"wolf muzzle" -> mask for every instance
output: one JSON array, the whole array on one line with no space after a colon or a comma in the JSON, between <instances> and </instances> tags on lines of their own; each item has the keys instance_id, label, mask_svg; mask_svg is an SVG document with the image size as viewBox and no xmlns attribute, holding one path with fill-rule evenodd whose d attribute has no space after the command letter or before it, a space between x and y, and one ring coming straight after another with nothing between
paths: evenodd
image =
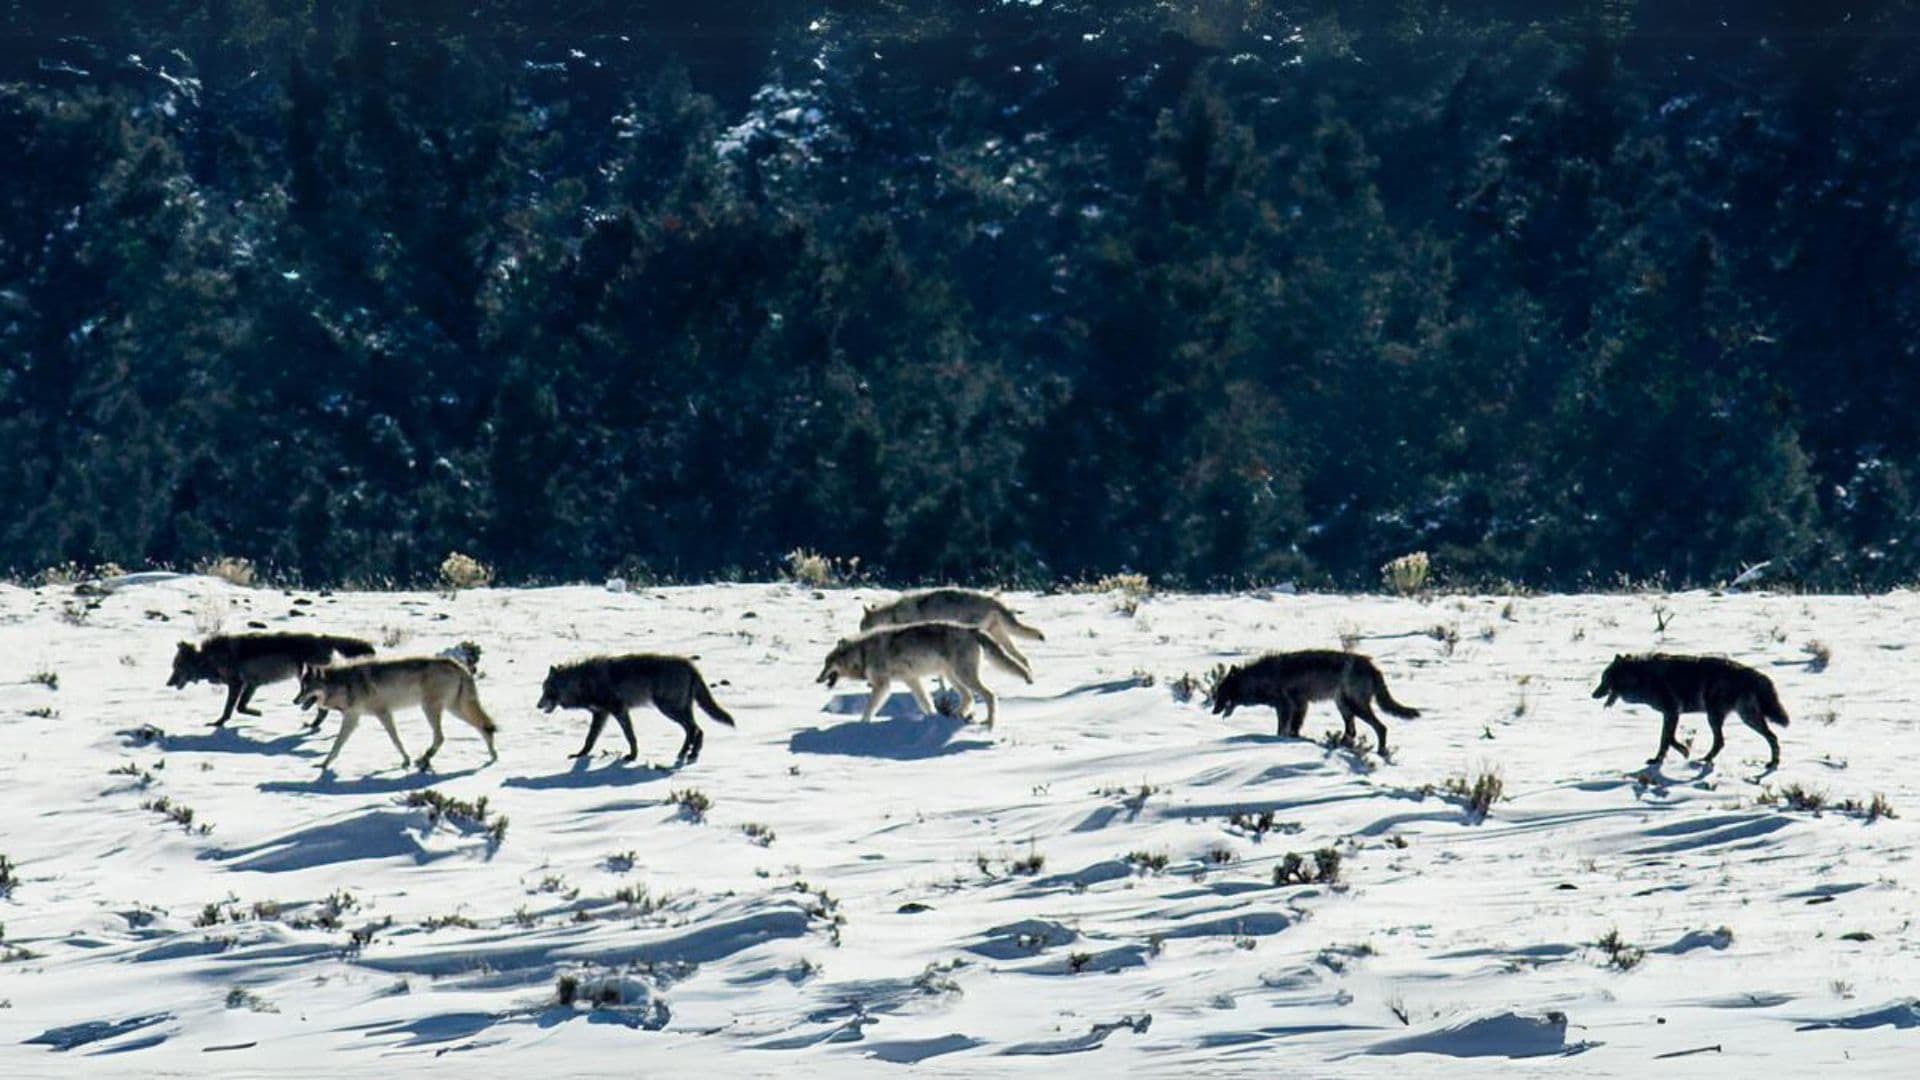
<instances>
[{"instance_id":1,"label":"wolf muzzle","mask_svg":"<svg viewBox=\"0 0 1920 1080\"><path fill-rule=\"evenodd\" d=\"M1618 694L1611 691L1609 685L1604 682L1592 692L1592 698L1597 699L1605 698L1603 707L1611 707L1618 700Z\"/></svg>"},{"instance_id":2,"label":"wolf muzzle","mask_svg":"<svg viewBox=\"0 0 1920 1080\"><path fill-rule=\"evenodd\" d=\"M839 671L830 668L823 671L816 681L818 683L824 683L830 690L836 685L839 677Z\"/></svg>"}]
</instances>

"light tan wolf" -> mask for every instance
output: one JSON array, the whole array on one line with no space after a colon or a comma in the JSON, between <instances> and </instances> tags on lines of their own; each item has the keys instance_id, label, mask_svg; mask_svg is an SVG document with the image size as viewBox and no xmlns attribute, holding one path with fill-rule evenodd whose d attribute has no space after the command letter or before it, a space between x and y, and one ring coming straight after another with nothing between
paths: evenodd
<instances>
[{"instance_id":1,"label":"light tan wolf","mask_svg":"<svg viewBox=\"0 0 1920 1080\"><path fill-rule=\"evenodd\" d=\"M498 760L494 740L498 727L480 704L472 672L457 660L444 657L417 657L413 658L357 660L325 666L310 666L302 670L296 703L303 708L312 705L339 710L344 718L333 747L319 768L328 770L354 731L363 713L377 717L402 757L402 767L412 764L394 726L392 711L416 705L423 709L433 733L432 743L417 763L425 771L444 741L441 719L442 710L449 711L479 731L487 744L490 762Z\"/></svg>"},{"instance_id":2,"label":"light tan wolf","mask_svg":"<svg viewBox=\"0 0 1920 1080\"><path fill-rule=\"evenodd\" d=\"M939 588L906 594L889 603L865 608L861 623L862 632L886 626L899 626L922 622L949 622L979 627L992 637L1008 654L1022 665L1030 668L1030 662L1013 643L1014 634L1034 640L1045 640L1043 632L1020 622L1015 613L996 598L976 591L954 588Z\"/></svg>"},{"instance_id":3,"label":"light tan wolf","mask_svg":"<svg viewBox=\"0 0 1920 1080\"><path fill-rule=\"evenodd\" d=\"M683 741L674 766L678 767L697 761L705 739L692 709L697 703L711 718L732 728L734 720L714 699L705 680L692 661L683 657L652 654L594 657L549 669L537 707L548 714L557 708L588 709L592 717L585 742L573 758L590 755L610 715L618 721L629 745L628 762L637 759L637 744L629 710L649 703L683 729Z\"/></svg>"},{"instance_id":4,"label":"light tan wolf","mask_svg":"<svg viewBox=\"0 0 1920 1080\"><path fill-rule=\"evenodd\" d=\"M841 676L867 680L873 688L862 721L871 721L895 678L906 683L923 714L932 715L935 710L919 680L923 675L945 675L961 693L965 709L975 696L986 702L988 727L992 727L997 717L996 696L980 682L979 669L982 653L1005 669L1032 683L1030 671L980 627L948 622L923 622L899 627L872 630L851 639L841 639L827 657L817 681L832 687Z\"/></svg>"}]
</instances>

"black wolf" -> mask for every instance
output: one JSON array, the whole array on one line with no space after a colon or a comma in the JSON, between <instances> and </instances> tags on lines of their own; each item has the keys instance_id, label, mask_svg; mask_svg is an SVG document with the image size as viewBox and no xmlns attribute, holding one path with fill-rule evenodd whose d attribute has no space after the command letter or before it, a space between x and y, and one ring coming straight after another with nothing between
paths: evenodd
<instances>
[{"instance_id":1,"label":"black wolf","mask_svg":"<svg viewBox=\"0 0 1920 1080\"><path fill-rule=\"evenodd\" d=\"M1712 745L1702 761L1711 763L1724 746L1723 725L1729 712L1737 712L1744 723L1764 737L1770 749L1769 769L1778 768L1780 745L1767 724L1789 725L1789 718L1769 677L1758 671L1725 658L1664 654L1617 655L1605 670L1592 696L1610 706L1619 699L1652 707L1662 712L1663 724L1659 751L1647 764L1660 765L1669 747L1687 753L1675 738L1680 713L1705 712L1712 734Z\"/></svg>"},{"instance_id":2,"label":"black wolf","mask_svg":"<svg viewBox=\"0 0 1920 1080\"><path fill-rule=\"evenodd\" d=\"M374 646L358 638L319 634L288 632L214 636L197 646L187 642L179 642L167 686L178 689L197 681L221 682L228 688L225 710L212 726L223 727L235 712L259 717L259 711L250 707L251 698L260 686L298 677L303 667L325 665L336 657L363 657L374 655ZM327 712L322 707L309 727L317 730Z\"/></svg>"},{"instance_id":3,"label":"black wolf","mask_svg":"<svg viewBox=\"0 0 1920 1080\"><path fill-rule=\"evenodd\" d=\"M687 658L653 654L633 654L610 657L597 657L549 668L537 708L549 713L558 708L579 708L591 711L591 722L585 742L574 758L590 755L610 715L617 719L629 745L628 762L637 759L638 748L629 710L649 703L684 729L684 737L675 762L676 767L697 762L705 737L696 722L692 706L696 703L713 719L732 728L735 720L716 702L698 669Z\"/></svg>"},{"instance_id":4,"label":"black wolf","mask_svg":"<svg viewBox=\"0 0 1920 1080\"><path fill-rule=\"evenodd\" d=\"M1333 699L1345 723L1345 739L1350 744L1356 739L1354 717L1365 719L1376 733L1381 754L1388 751L1387 729L1371 709L1370 700L1395 717L1409 719L1419 716L1419 711L1393 700L1377 667L1367 655L1327 650L1308 650L1269 655L1229 670L1216 686L1212 697L1213 712L1230 716L1239 705L1268 705L1276 710L1278 735L1299 736L1310 701Z\"/></svg>"}]
</instances>

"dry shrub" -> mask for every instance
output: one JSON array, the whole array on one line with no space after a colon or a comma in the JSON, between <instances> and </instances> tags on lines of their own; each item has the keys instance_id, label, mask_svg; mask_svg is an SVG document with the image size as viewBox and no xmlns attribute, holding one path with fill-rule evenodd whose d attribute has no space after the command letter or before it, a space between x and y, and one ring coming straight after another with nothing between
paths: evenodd
<instances>
[{"instance_id":1,"label":"dry shrub","mask_svg":"<svg viewBox=\"0 0 1920 1080\"><path fill-rule=\"evenodd\" d=\"M205 559L196 564L195 571L199 574L218 578L239 587L253 587L256 579L256 567L250 559L224 555L215 558Z\"/></svg>"},{"instance_id":2,"label":"dry shrub","mask_svg":"<svg viewBox=\"0 0 1920 1080\"><path fill-rule=\"evenodd\" d=\"M442 562L439 569L441 580L451 590L478 588L488 586L493 581L493 568L468 555L456 551L449 554Z\"/></svg>"},{"instance_id":3,"label":"dry shrub","mask_svg":"<svg viewBox=\"0 0 1920 1080\"><path fill-rule=\"evenodd\" d=\"M1424 590L1427 586L1430 573L1430 561L1427 552L1418 551L1395 558L1382 566L1381 571L1384 583L1392 591L1403 596L1413 595Z\"/></svg>"}]
</instances>

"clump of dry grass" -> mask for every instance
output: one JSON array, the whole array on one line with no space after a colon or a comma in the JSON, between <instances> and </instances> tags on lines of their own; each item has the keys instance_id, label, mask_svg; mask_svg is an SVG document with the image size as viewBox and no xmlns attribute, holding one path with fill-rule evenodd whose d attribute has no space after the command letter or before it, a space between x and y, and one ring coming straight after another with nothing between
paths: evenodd
<instances>
[{"instance_id":1,"label":"clump of dry grass","mask_svg":"<svg viewBox=\"0 0 1920 1080\"><path fill-rule=\"evenodd\" d=\"M492 583L494 573L491 567L477 559L454 550L443 560L439 569L441 581L451 591L484 587Z\"/></svg>"},{"instance_id":2,"label":"clump of dry grass","mask_svg":"<svg viewBox=\"0 0 1920 1080\"><path fill-rule=\"evenodd\" d=\"M249 559L224 555L202 560L195 565L195 572L201 575L215 577L240 587L251 587L256 583L256 565Z\"/></svg>"},{"instance_id":3,"label":"clump of dry grass","mask_svg":"<svg viewBox=\"0 0 1920 1080\"><path fill-rule=\"evenodd\" d=\"M1425 590L1429 581L1431 566L1428 554L1423 551L1417 551L1392 559L1381 567L1383 581L1389 590L1401 596L1410 596Z\"/></svg>"}]
</instances>

